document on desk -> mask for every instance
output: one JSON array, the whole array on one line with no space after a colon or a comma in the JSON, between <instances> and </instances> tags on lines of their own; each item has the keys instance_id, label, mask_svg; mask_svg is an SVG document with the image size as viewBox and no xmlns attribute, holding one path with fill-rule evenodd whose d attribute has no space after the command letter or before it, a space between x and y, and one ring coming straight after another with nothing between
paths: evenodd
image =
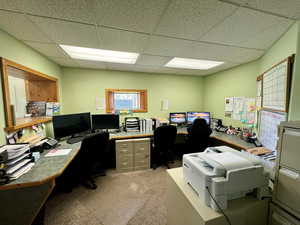
<instances>
[{"instance_id":1,"label":"document on desk","mask_svg":"<svg viewBox=\"0 0 300 225\"><path fill-rule=\"evenodd\" d=\"M54 150L50 150L45 156L45 157L60 156L68 155L72 150L73 149L52 149Z\"/></svg>"}]
</instances>

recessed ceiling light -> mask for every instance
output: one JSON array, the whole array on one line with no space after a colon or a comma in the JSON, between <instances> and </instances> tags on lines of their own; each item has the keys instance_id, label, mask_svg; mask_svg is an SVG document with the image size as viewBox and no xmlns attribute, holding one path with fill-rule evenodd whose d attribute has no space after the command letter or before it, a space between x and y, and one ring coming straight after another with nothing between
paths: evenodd
<instances>
[{"instance_id":1,"label":"recessed ceiling light","mask_svg":"<svg viewBox=\"0 0 300 225\"><path fill-rule=\"evenodd\" d=\"M135 64L136 61L139 55L138 53L127 52L119 51L106 50L102 49L88 48L74 46L64 45L60 45L60 46L71 58L85 60L98 61L107 62L120 63Z\"/></svg>"},{"instance_id":2,"label":"recessed ceiling light","mask_svg":"<svg viewBox=\"0 0 300 225\"><path fill-rule=\"evenodd\" d=\"M168 67L179 68L192 69L207 70L220 65L224 63L225 62L215 61L203 60L187 58L182 58L174 57L173 59L168 62L165 66Z\"/></svg>"}]
</instances>

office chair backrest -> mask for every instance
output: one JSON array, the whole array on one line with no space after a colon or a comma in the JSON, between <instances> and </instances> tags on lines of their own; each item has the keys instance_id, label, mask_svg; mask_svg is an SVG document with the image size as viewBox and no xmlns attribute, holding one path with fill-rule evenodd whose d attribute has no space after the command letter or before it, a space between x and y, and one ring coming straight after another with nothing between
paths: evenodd
<instances>
[{"instance_id":1,"label":"office chair backrest","mask_svg":"<svg viewBox=\"0 0 300 225\"><path fill-rule=\"evenodd\" d=\"M171 125L166 125L168 126L162 126L155 129L154 134L154 145L155 147L161 149L162 151L164 147L166 151L175 143L177 133L177 129L176 127Z\"/></svg>"},{"instance_id":2,"label":"office chair backrest","mask_svg":"<svg viewBox=\"0 0 300 225\"><path fill-rule=\"evenodd\" d=\"M197 151L196 152L205 150L206 147L208 147L209 137L212 132L211 128L207 124L205 120L203 119L197 118L199 119L195 119L191 127L188 128L188 135L190 147L192 151L193 152Z\"/></svg>"},{"instance_id":3,"label":"office chair backrest","mask_svg":"<svg viewBox=\"0 0 300 225\"><path fill-rule=\"evenodd\" d=\"M103 132L99 133L93 134L84 138L81 144L81 152L83 153L84 157L89 159L89 161L97 160L97 158L103 156L103 153L105 153L108 147L109 141L109 133L107 132Z\"/></svg>"}]
</instances>

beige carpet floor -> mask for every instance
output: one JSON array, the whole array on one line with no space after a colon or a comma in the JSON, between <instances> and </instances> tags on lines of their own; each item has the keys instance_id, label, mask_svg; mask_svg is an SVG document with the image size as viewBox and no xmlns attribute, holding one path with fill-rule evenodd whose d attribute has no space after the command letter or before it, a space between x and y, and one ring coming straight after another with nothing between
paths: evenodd
<instances>
[{"instance_id":1,"label":"beige carpet floor","mask_svg":"<svg viewBox=\"0 0 300 225\"><path fill-rule=\"evenodd\" d=\"M97 190L90 190L81 186L75 187L71 193L57 193L50 198L47 202L46 207L45 225L166 225L166 219L165 195L166 191L166 169L161 167L154 170L149 170L124 173L117 173L114 171L108 171L107 176L95 178L98 186ZM177 162L172 167L181 165Z\"/></svg>"}]
</instances>

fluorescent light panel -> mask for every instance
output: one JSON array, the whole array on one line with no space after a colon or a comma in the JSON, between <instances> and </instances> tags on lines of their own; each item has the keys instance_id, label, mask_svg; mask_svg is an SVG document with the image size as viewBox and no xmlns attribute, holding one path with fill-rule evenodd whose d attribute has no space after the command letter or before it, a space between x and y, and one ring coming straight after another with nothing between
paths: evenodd
<instances>
[{"instance_id":1,"label":"fluorescent light panel","mask_svg":"<svg viewBox=\"0 0 300 225\"><path fill-rule=\"evenodd\" d=\"M168 67L179 68L192 69L207 70L218 66L224 63L225 62L215 61L203 60L187 58L182 58L174 57L173 59L168 62L165 66Z\"/></svg>"},{"instance_id":2,"label":"fluorescent light panel","mask_svg":"<svg viewBox=\"0 0 300 225\"><path fill-rule=\"evenodd\" d=\"M91 48L87 48L74 46L64 45L60 45L60 46L71 58L85 60L96 61L109 62L118 63L135 64L136 61L139 55L138 53L127 52L117 51L99 49Z\"/></svg>"}]
</instances>

